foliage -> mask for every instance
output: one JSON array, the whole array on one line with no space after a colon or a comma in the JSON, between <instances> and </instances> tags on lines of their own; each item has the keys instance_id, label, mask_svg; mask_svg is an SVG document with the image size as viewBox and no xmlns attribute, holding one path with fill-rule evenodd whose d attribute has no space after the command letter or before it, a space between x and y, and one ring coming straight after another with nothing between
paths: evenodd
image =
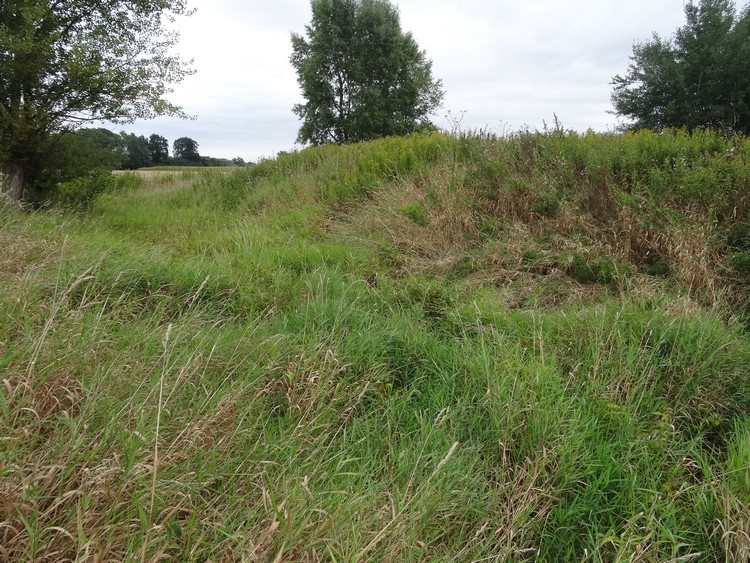
<instances>
[{"instance_id":1,"label":"foliage","mask_svg":"<svg viewBox=\"0 0 750 563\"><path fill-rule=\"evenodd\" d=\"M201 158L198 152L198 143L194 140L188 137L182 137L175 140L173 144L173 154L175 159L186 161L188 163L199 163Z\"/></svg>"},{"instance_id":2,"label":"foliage","mask_svg":"<svg viewBox=\"0 0 750 563\"><path fill-rule=\"evenodd\" d=\"M677 30L672 40L666 40L654 34L652 40L635 45L627 74L614 76L612 100L616 114L632 120L631 128L648 128L658 130L667 127L686 127L692 130L699 127L713 127L750 134L750 5L737 15L733 2L726 0L700 0L697 4L691 0L685 5L686 24Z\"/></svg>"},{"instance_id":3,"label":"foliage","mask_svg":"<svg viewBox=\"0 0 750 563\"><path fill-rule=\"evenodd\" d=\"M52 134L41 147L40 153L32 162L27 177L27 188L26 199L35 205L55 195L57 185L85 175L92 171L100 169L113 170L121 167L125 152L122 136L102 128L83 128L75 131L68 131Z\"/></svg>"},{"instance_id":4,"label":"foliage","mask_svg":"<svg viewBox=\"0 0 750 563\"><path fill-rule=\"evenodd\" d=\"M0 5L0 161L11 180L9 198L21 200L25 177L36 177L51 135L86 122L101 120L123 122L165 114L182 115L182 110L165 99L170 84L181 80L190 70L170 51L176 42L176 34L164 30L163 19L188 13L185 0L72 0L64 2L50 2L46 0L9 0Z\"/></svg>"},{"instance_id":5,"label":"foliage","mask_svg":"<svg viewBox=\"0 0 750 563\"><path fill-rule=\"evenodd\" d=\"M109 170L94 170L70 180L60 183L57 188L57 200L64 205L74 207L81 207L89 205L99 194L112 190L116 184L116 181Z\"/></svg>"},{"instance_id":6,"label":"foliage","mask_svg":"<svg viewBox=\"0 0 750 563\"><path fill-rule=\"evenodd\" d=\"M123 192L144 187L142 178L131 172L114 175L109 169L101 168L89 171L70 180L58 183L54 190L53 201L65 207L79 211L88 211L101 194L112 192Z\"/></svg>"},{"instance_id":7,"label":"foliage","mask_svg":"<svg viewBox=\"0 0 750 563\"><path fill-rule=\"evenodd\" d=\"M404 135L418 130L427 123L429 114L440 106L443 96L441 82L432 79L432 64L418 47L412 35L402 31L397 8L386 0L311 0L312 20L306 28L305 36L292 34L293 53L290 60L298 75L298 82L306 102L295 106L294 111L303 121L298 137L298 142L319 145L327 143L350 143L392 135Z\"/></svg>"},{"instance_id":8,"label":"foliage","mask_svg":"<svg viewBox=\"0 0 750 563\"><path fill-rule=\"evenodd\" d=\"M71 160L82 161L75 163L83 168L92 169L98 166L114 169L121 167L124 149L121 136L105 128L82 128L72 132L62 133L72 139L79 139L80 142L76 148L76 156ZM86 152L86 145L93 154L94 152L99 160L96 164L87 163L86 155L80 152Z\"/></svg>"},{"instance_id":9,"label":"foliage","mask_svg":"<svg viewBox=\"0 0 750 563\"><path fill-rule=\"evenodd\" d=\"M134 170L139 168L146 167L152 164L150 147L146 138L142 135L138 136L132 133L129 134L124 131L120 133L122 140L123 148L124 152L122 164L122 169L127 169Z\"/></svg>"},{"instance_id":10,"label":"foliage","mask_svg":"<svg viewBox=\"0 0 750 563\"><path fill-rule=\"evenodd\" d=\"M166 138L157 134L150 134L148 141L148 148L150 155L150 160L154 165L165 164L168 162L169 156L169 144Z\"/></svg>"},{"instance_id":11,"label":"foliage","mask_svg":"<svg viewBox=\"0 0 750 563\"><path fill-rule=\"evenodd\" d=\"M57 135L55 139L53 148L47 152L45 160L57 159L59 163L59 173L53 174L53 178L70 178L82 175L91 170L102 168L113 170L121 167L125 152L122 136L103 128L83 128L72 132L64 132Z\"/></svg>"},{"instance_id":12,"label":"foliage","mask_svg":"<svg viewBox=\"0 0 750 563\"><path fill-rule=\"evenodd\" d=\"M412 204L405 207L400 210L402 213L416 224L423 227L428 227L429 221L422 207L418 204Z\"/></svg>"},{"instance_id":13,"label":"foliage","mask_svg":"<svg viewBox=\"0 0 750 563\"><path fill-rule=\"evenodd\" d=\"M199 161L201 166L208 167L226 167L234 165L232 160L225 158L221 158L204 156L200 156ZM194 163L188 163L191 164L196 164Z\"/></svg>"}]
</instances>

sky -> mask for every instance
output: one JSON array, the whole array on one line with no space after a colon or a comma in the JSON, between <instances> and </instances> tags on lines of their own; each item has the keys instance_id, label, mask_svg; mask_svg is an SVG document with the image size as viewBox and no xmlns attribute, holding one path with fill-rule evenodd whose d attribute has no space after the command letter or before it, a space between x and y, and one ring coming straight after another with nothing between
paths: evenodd
<instances>
[{"instance_id":1,"label":"sky","mask_svg":"<svg viewBox=\"0 0 750 563\"><path fill-rule=\"evenodd\" d=\"M648 41L654 32L668 39L684 22L684 0L391 0L399 7L403 31L411 33L433 63L433 78L442 80L445 93L444 104L431 118L441 129L488 129L501 134L525 128L538 129L553 122L555 114L566 129L611 131L619 122L611 113L611 77L626 73L634 42ZM291 107L303 101L290 60L292 31L302 34L311 17L310 0L191 0L188 4L197 10L192 16L178 19L173 25L181 36L177 49L183 59L193 59L195 74L176 85L169 98L196 119L192 120L164 117L110 128L145 135L158 132L171 142L186 135L198 142L201 155L254 161L294 148L300 122Z\"/></svg>"}]
</instances>

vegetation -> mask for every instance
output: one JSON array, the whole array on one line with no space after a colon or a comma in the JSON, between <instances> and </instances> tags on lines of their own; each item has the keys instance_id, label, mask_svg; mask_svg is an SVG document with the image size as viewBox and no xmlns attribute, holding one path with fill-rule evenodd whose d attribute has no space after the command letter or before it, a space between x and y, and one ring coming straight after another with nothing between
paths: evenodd
<instances>
[{"instance_id":1,"label":"vegetation","mask_svg":"<svg viewBox=\"0 0 750 563\"><path fill-rule=\"evenodd\" d=\"M303 121L297 140L303 144L350 143L394 135L406 135L429 125L428 116L441 105L443 94L441 82L432 79L432 64L418 47L412 35L401 30L398 9L387 0L311 0L312 21L306 28L306 37L293 33L291 62L295 69L305 102L294 107L294 111Z\"/></svg>"},{"instance_id":2,"label":"vegetation","mask_svg":"<svg viewBox=\"0 0 750 563\"><path fill-rule=\"evenodd\" d=\"M193 139L186 137L182 137L175 140L173 144L173 151L175 158L180 159L193 164L200 161L200 155L198 151L198 143Z\"/></svg>"},{"instance_id":3,"label":"vegetation","mask_svg":"<svg viewBox=\"0 0 750 563\"><path fill-rule=\"evenodd\" d=\"M181 109L165 100L170 84L180 81L190 71L171 50L177 40L176 34L164 32L162 18L187 14L186 2L182 0L69 0L63 2L51 2L47 0L7 0L0 5L0 163L9 183L7 197L14 202L20 201L29 178L44 177L39 172L54 144L53 135L82 123L102 120L120 122L163 114L182 115Z\"/></svg>"},{"instance_id":4,"label":"vegetation","mask_svg":"<svg viewBox=\"0 0 750 563\"><path fill-rule=\"evenodd\" d=\"M102 191L86 209L26 213L2 206L0 225L0 436L0 559L12 560L102 559L414 561L525 560L744 561L750 553L750 340L747 322L750 251L750 142L705 131L600 135L555 131L504 137L423 135L293 152L231 173L126 176L117 192Z\"/></svg>"},{"instance_id":5,"label":"vegetation","mask_svg":"<svg viewBox=\"0 0 750 563\"><path fill-rule=\"evenodd\" d=\"M734 3L728 0L700 0L697 4L691 0L685 6L686 24L677 30L672 40L665 40L655 34L652 40L635 45L627 75L614 77L612 100L616 113L631 120L633 129L648 128L657 130L667 127L686 127L691 130L700 127L711 127L750 135L750 4L737 14Z\"/></svg>"},{"instance_id":6,"label":"vegetation","mask_svg":"<svg viewBox=\"0 0 750 563\"><path fill-rule=\"evenodd\" d=\"M117 170L121 169L134 170L142 168L162 166L232 166L245 165L244 160L236 158L232 160L199 155L197 151L198 143L191 138L183 137L175 141L177 151L170 158L168 147L168 140L161 135L153 134L148 138L123 131L118 134L103 128L82 128L72 132L66 132L53 137L54 146L47 154L44 167L45 179L42 191L48 195L54 196L58 183L76 178L98 169ZM43 184L43 180L39 178L34 185Z\"/></svg>"},{"instance_id":7,"label":"vegetation","mask_svg":"<svg viewBox=\"0 0 750 563\"><path fill-rule=\"evenodd\" d=\"M154 133L150 135L147 143L150 157L151 163L155 165L163 165L168 163L169 155L169 144L167 139L160 135Z\"/></svg>"}]
</instances>

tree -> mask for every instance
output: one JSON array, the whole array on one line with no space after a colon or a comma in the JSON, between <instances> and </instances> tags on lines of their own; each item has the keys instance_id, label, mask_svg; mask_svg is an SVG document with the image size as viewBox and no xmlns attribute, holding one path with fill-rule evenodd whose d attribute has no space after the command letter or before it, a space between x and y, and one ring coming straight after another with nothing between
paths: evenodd
<instances>
[{"instance_id":1,"label":"tree","mask_svg":"<svg viewBox=\"0 0 750 563\"><path fill-rule=\"evenodd\" d=\"M198 152L198 143L193 139L186 137L182 137L175 140L173 144L173 154L176 159L180 159L192 163L200 163L200 156Z\"/></svg>"},{"instance_id":2,"label":"tree","mask_svg":"<svg viewBox=\"0 0 750 563\"><path fill-rule=\"evenodd\" d=\"M124 148L124 157L121 168L133 170L151 165L152 162L148 142L143 135L139 136L132 133L128 134L124 131L120 133Z\"/></svg>"},{"instance_id":3,"label":"tree","mask_svg":"<svg viewBox=\"0 0 750 563\"><path fill-rule=\"evenodd\" d=\"M122 136L104 128L83 128L72 132L65 132L60 134L61 144L67 145L67 151L62 151L65 158L69 161L66 180L98 168L105 168L109 170L121 168L125 151Z\"/></svg>"},{"instance_id":4,"label":"tree","mask_svg":"<svg viewBox=\"0 0 750 563\"><path fill-rule=\"evenodd\" d=\"M691 130L700 127L715 127L746 134L750 133L750 5L738 15L733 2L726 0L701 0L698 4L691 1L685 6L686 24L678 29L672 40L665 40L654 34L651 41L635 45L627 74L614 76L612 101L616 114L630 119L632 128L661 129L667 127L686 127Z\"/></svg>"},{"instance_id":5,"label":"tree","mask_svg":"<svg viewBox=\"0 0 750 563\"><path fill-rule=\"evenodd\" d=\"M101 120L123 123L164 114L185 116L182 110L165 99L171 83L178 82L192 71L171 50L177 40L177 34L163 30L162 19L189 14L184 0L4 0L0 4L0 162L9 182L8 196L13 202L22 199L25 177L32 176L43 161L50 140L56 133L75 128L86 122Z\"/></svg>"},{"instance_id":6,"label":"tree","mask_svg":"<svg viewBox=\"0 0 750 563\"><path fill-rule=\"evenodd\" d=\"M51 135L43 148L43 157L31 167L26 181L25 199L36 203L51 195L59 184L86 175L93 170L108 171L122 167L124 151L122 137L114 132L101 128L83 128L73 131L65 131Z\"/></svg>"},{"instance_id":7,"label":"tree","mask_svg":"<svg viewBox=\"0 0 750 563\"><path fill-rule=\"evenodd\" d=\"M168 162L169 154L169 144L166 138L157 134L151 134L148 140L148 148L151 160L153 164L164 164Z\"/></svg>"},{"instance_id":8,"label":"tree","mask_svg":"<svg viewBox=\"0 0 750 563\"><path fill-rule=\"evenodd\" d=\"M429 114L441 105L443 97L442 82L432 79L432 63L418 47L412 35L402 31L398 9L387 0L311 0L312 20L306 28L306 37L292 33L292 53L290 60L298 75L298 82L307 103L297 105L292 109L303 121L297 141L317 145L330 142L342 144L392 135L404 135L415 131L427 123Z\"/></svg>"}]
</instances>

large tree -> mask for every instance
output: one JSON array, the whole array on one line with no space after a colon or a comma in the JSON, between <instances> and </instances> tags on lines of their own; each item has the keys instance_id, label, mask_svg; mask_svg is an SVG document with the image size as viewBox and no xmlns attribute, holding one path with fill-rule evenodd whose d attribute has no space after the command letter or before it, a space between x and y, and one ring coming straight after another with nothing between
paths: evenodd
<instances>
[{"instance_id":1,"label":"large tree","mask_svg":"<svg viewBox=\"0 0 750 563\"><path fill-rule=\"evenodd\" d=\"M70 174L70 178L65 177L62 181L71 179L76 176L80 176L94 169L101 168L112 170L122 167L122 163L126 152L122 136L103 128L83 128L75 131L62 133L60 137L63 144L67 144L66 150L59 151L62 157L68 161L66 165L60 166L68 169L65 171Z\"/></svg>"},{"instance_id":2,"label":"large tree","mask_svg":"<svg viewBox=\"0 0 750 563\"><path fill-rule=\"evenodd\" d=\"M0 5L0 164L9 186L7 196L14 201L21 200L25 179L44 161L44 153L51 145L48 140L56 133L98 120L126 123L136 118L149 118L160 114L182 115L181 109L165 100L170 84L180 81L191 70L171 50L177 40L177 35L166 30L163 23L175 16L190 14L185 0L1 0Z\"/></svg>"},{"instance_id":3,"label":"large tree","mask_svg":"<svg viewBox=\"0 0 750 563\"><path fill-rule=\"evenodd\" d=\"M750 5L737 14L734 3L728 0L700 0L700 2L688 2L685 7L686 24L677 30L672 39L664 39L655 34L650 41L635 45L627 74L614 76L612 100L616 113L630 120L630 127L657 129L668 127L715 127L735 132L750 133Z\"/></svg>"},{"instance_id":4,"label":"large tree","mask_svg":"<svg viewBox=\"0 0 750 563\"><path fill-rule=\"evenodd\" d=\"M124 150L124 156L122 164L122 169L136 170L136 169L150 166L152 163L151 155L147 139L142 135L139 136L132 133L129 134L124 131L120 133Z\"/></svg>"},{"instance_id":5,"label":"large tree","mask_svg":"<svg viewBox=\"0 0 750 563\"><path fill-rule=\"evenodd\" d=\"M173 144L173 154L176 159L180 159L189 163L200 163L200 155L198 151L198 143L194 140L188 137L182 137L175 140Z\"/></svg>"},{"instance_id":6,"label":"large tree","mask_svg":"<svg viewBox=\"0 0 750 563\"><path fill-rule=\"evenodd\" d=\"M296 105L293 110L303 121L298 136L298 142L317 145L328 143L349 143L391 135L408 134L427 124L429 114L439 107L443 99L442 83L432 79L432 63L420 49L411 34L402 31L398 9L386 0L311 0L312 20L306 28L305 37L293 33L291 62L297 73L305 103Z\"/></svg>"},{"instance_id":7,"label":"large tree","mask_svg":"<svg viewBox=\"0 0 750 563\"><path fill-rule=\"evenodd\" d=\"M148 148L151 160L153 164L164 164L168 162L169 154L169 144L166 138L157 134L151 134L148 140Z\"/></svg>"}]
</instances>

